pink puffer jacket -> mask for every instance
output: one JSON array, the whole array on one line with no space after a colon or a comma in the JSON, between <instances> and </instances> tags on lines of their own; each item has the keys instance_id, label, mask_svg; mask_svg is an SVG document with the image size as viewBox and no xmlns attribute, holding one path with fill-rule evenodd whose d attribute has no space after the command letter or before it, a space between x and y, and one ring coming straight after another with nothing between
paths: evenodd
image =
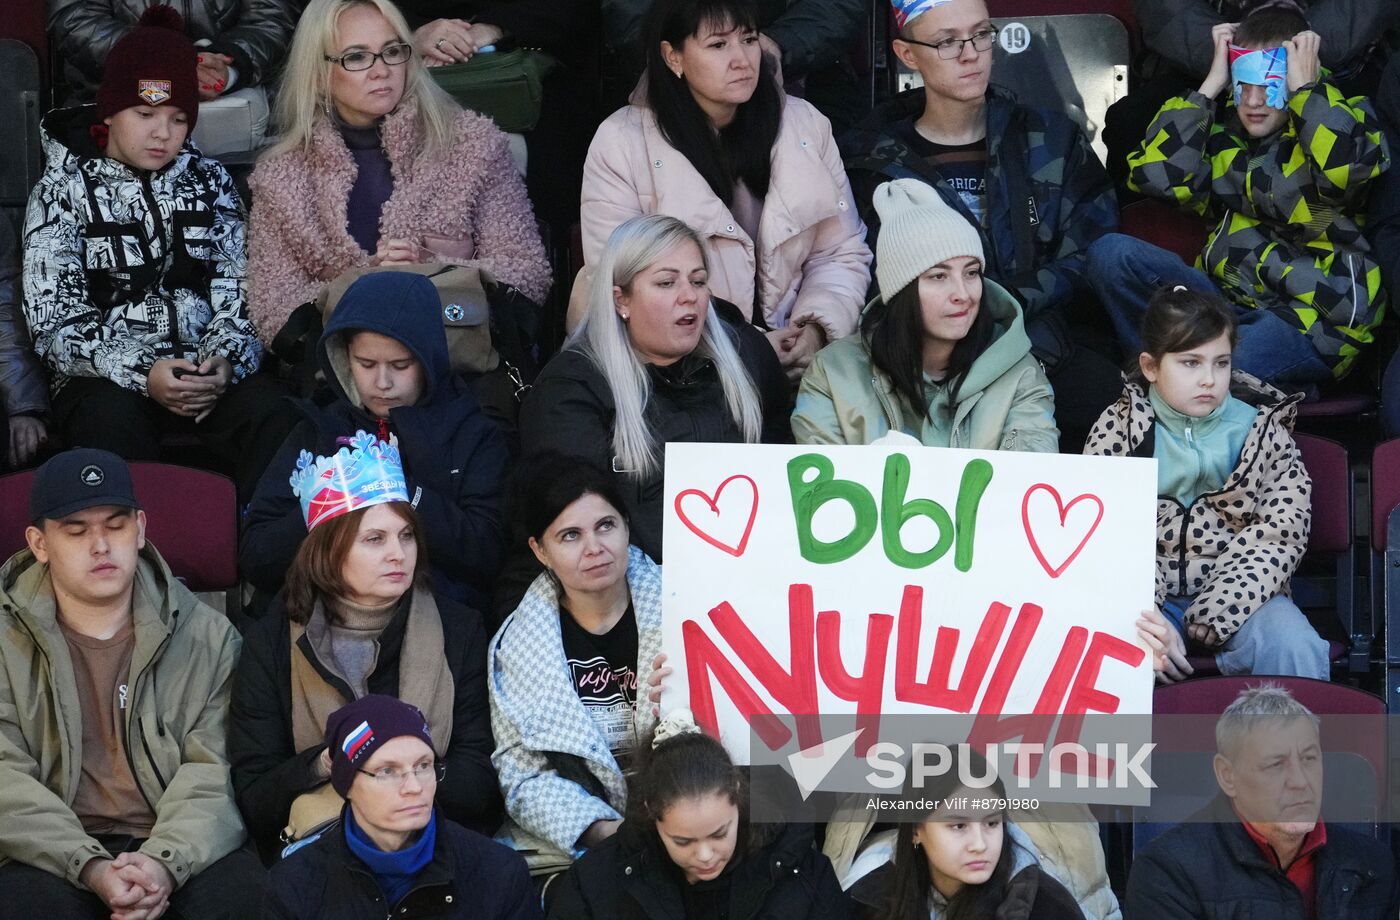
<instances>
[{"instance_id":1,"label":"pink puffer jacket","mask_svg":"<svg viewBox=\"0 0 1400 920\"><path fill-rule=\"evenodd\" d=\"M786 97L779 134L773 148L771 178L760 221L761 252L688 159L664 139L649 108L635 104L616 111L600 127L590 147L583 180L581 220L585 264L595 266L612 231L629 217L660 212L685 221L705 239L712 292L750 314L755 300L755 278L766 324L773 329L816 319L832 341L853 333L869 283L872 258L828 120L803 100Z\"/></svg>"},{"instance_id":2,"label":"pink puffer jacket","mask_svg":"<svg viewBox=\"0 0 1400 920\"><path fill-rule=\"evenodd\" d=\"M459 238L471 250L473 259L456 263L484 268L498 280L511 284L537 303L542 302L551 285L551 271L523 183L509 155L507 137L487 118L465 110L456 117L457 141L447 156L431 159L424 155L416 105L407 100L383 122L383 143L390 159L394 189L381 214L381 237L415 239L426 235ZM371 258L348 233L346 208L357 170L351 154L332 122L322 117L315 126L311 147L262 158L250 178L253 205L249 221L249 311L263 342L270 343L297 306L315 299L328 282L350 268L368 265Z\"/></svg>"}]
</instances>

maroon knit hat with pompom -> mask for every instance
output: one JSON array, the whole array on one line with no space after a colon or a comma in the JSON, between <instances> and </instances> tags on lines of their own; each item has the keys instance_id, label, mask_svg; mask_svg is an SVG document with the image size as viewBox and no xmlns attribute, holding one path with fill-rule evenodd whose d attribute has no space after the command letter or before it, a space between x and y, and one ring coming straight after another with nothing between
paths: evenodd
<instances>
[{"instance_id":1,"label":"maroon knit hat with pompom","mask_svg":"<svg viewBox=\"0 0 1400 920\"><path fill-rule=\"evenodd\" d=\"M155 5L146 9L134 29L117 42L106 59L102 81L97 96L97 117L99 122L129 107L145 105L177 107L185 111L191 132L196 124L199 107L196 47L183 31L184 23L178 12L168 5Z\"/></svg>"}]
</instances>

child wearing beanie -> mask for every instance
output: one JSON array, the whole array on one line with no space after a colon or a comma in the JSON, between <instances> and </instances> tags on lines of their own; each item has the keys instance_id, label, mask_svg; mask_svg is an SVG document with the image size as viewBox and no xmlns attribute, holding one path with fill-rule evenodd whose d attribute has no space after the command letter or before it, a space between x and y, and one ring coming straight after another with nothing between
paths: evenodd
<instances>
[{"instance_id":1,"label":"child wearing beanie","mask_svg":"<svg viewBox=\"0 0 1400 920\"><path fill-rule=\"evenodd\" d=\"M880 184L873 197L883 227L877 243L876 276L881 294L863 312L859 334L837 342L819 352L801 382L792 423L798 443L868 444L895 430L931 446L1054 452L1059 447L1052 391L1042 368L1031 355L1020 306L1005 289L982 275L984 255L980 233L928 184L911 178Z\"/></svg>"},{"instance_id":2,"label":"child wearing beanie","mask_svg":"<svg viewBox=\"0 0 1400 920\"><path fill-rule=\"evenodd\" d=\"M334 711L327 720L326 739L333 788L347 800L339 822L288 848L270 874L263 916L285 918L306 918L399 915L492 920L536 920L543 915L524 860L512 850L438 815L433 804L443 765L437 760L428 723L419 709L388 695L368 694ZM358 880L367 874L375 880L373 890Z\"/></svg>"},{"instance_id":3,"label":"child wearing beanie","mask_svg":"<svg viewBox=\"0 0 1400 920\"><path fill-rule=\"evenodd\" d=\"M272 380L253 376L261 361L261 347L247 314L244 278L246 262L242 205L230 176L217 161L203 156L187 139L198 117L196 52L173 8L156 5L111 50L95 105L51 111L42 122L47 169L30 197L25 227L23 279L26 317L38 355L50 373L54 425L65 442L106 449L130 460L158 460L161 436L174 432L194 434L233 467L245 500L295 419Z\"/></svg>"}]
</instances>

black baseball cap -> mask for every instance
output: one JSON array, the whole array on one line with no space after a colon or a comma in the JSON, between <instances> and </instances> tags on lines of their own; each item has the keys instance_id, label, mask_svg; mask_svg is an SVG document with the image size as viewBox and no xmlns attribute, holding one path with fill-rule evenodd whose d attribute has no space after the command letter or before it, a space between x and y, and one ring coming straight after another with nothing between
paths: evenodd
<instances>
[{"instance_id":1,"label":"black baseball cap","mask_svg":"<svg viewBox=\"0 0 1400 920\"><path fill-rule=\"evenodd\" d=\"M59 519L79 511L98 506L113 506L139 508L128 465L122 458L108 451L89 448L77 448L58 453L40 466L35 475L30 491L30 520L36 523L44 519Z\"/></svg>"}]
</instances>

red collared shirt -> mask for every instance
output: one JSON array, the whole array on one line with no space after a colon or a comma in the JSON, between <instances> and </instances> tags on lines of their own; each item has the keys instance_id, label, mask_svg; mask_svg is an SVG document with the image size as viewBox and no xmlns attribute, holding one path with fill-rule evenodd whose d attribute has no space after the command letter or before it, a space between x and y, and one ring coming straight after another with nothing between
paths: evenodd
<instances>
[{"instance_id":1,"label":"red collared shirt","mask_svg":"<svg viewBox=\"0 0 1400 920\"><path fill-rule=\"evenodd\" d=\"M1316 873L1316 852L1327 843L1325 824L1320 820L1304 838L1297 855L1286 870L1281 867L1277 856L1267 839L1248 822L1241 819L1241 824L1269 863L1280 870L1299 892L1304 906L1305 920L1317 920L1316 901L1317 888Z\"/></svg>"}]
</instances>

